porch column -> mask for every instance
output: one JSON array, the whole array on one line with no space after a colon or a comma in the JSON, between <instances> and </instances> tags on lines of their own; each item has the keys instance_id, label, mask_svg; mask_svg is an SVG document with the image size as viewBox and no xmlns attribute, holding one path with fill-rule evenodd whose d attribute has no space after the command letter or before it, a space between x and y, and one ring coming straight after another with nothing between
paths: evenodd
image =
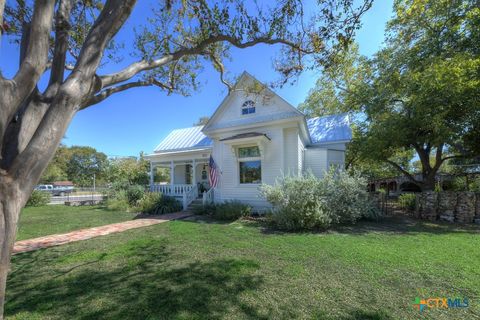
<instances>
[{"instance_id":1,"label":"porch column","mask_svg":"<svg viewBox=\"0 0 480 320\"><path fill-rule=\"evenodd\" d=\"M175 161L171 160L170 167L170 183L173 189L174 181L174 162Z\"/></svg>"},{"instance_id":2,"label":"porch column","mask_svg":"<svg viewBox=\"0 0 480 320\"><path fill-rule=\"evenodd\" d=\"M192 169L192 173L193 177L192 178L192 183L195 187L196 185L196 162L194 158L193 160Z\"/></svg>"},{"instance_id":3,"label":"porch column","mask_svg":"<svg viewBox=\"0 0 480 320\"><path fill-rule=\"evenodd\" d=\"M150 162L150 190L153 190L154 180L154 170L155 166L154 166L153 162Z\"/></svg>"}]
</instances>

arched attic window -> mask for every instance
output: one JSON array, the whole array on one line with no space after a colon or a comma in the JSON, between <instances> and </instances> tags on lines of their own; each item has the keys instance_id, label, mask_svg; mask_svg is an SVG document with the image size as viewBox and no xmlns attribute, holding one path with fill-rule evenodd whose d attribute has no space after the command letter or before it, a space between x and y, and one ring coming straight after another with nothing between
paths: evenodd
<instances>
[{"instance_id":1,"label":"arched attic window","mask_svg":"<svg viewBox=\"0 0 480 320\"><path fill-rule=\"evenodd\" d=\"M255 102L251 100L246 100L242 105L242 110L241 108L242 115L252 114L255 113L256 110L255 106Z\"/></svg>"}]
</instances>

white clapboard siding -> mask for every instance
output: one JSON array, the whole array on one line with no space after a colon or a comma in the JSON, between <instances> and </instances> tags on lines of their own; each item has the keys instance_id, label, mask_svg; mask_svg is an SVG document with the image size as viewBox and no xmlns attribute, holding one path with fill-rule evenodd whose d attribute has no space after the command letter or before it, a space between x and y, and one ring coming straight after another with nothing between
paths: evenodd
<instances>
[{"instance_id":1,"label":"white clapboard siding","mask_svg":"<svg viewBox=\"0 0 480 320\"><path fill-rule=\"evenodd\" d=\"M307 148L305 151L305 172L309 170L317 177L323 177L325 171L328 170L327 163L327 149L319 148Z\"/></svg>"},{"instance_id":2,"label":"white clapboard siding","mask_svg":"<svg viewBox=\"0 0 480 320\"><path fill-rule=\"evenodd\" d=\"M267 201L260 197L259 190L259 185L240 184L239 179L239 170L238 161L230 146L220 141L216 140L214 145L213 154L216 161L221 171L221 176L219 185L215 194L215 202L221 202L235 199L249 204L256 208L263 208L270 207ZM262 161L262 182L268 184L272 184L283 174L283 129L278 127L265 128L262 132L266 133L272 140L265 144L264 154Z\"/></svg>"},{"instance_id":3,"label":"white clapboard siding","mask_svg":"<svg viewBox=\"0 0 480 320\"><path fill-rule=\"evenodd\" d=\"M252 94L246 94L245 91L239 90L231 93L222 103L214 116L213 116L211 125L206 127L207 131L213 129L232 127L246 124L260 120L269 121L288 118L302 116L299 112L285 101L278 96L273 94L266 97L264 95ZM242 104L250 99L255 102L255 113L244 115L242 113Z\"/></svg>"},{"instance_id":4,"label":"white clapboard siding","mask_svg":"<svg viewBox=\"0 0 480 320\"><path fill-rule=\"evenodd\" d=\"M329 166L333 165L343 169L345 166L345 153L344 151L334 150L328 150L327 160Z\"/></svg>"},{"instance_id":5,"label":"white clapboard siding","mask_svg":"<svg viewBox=\"0 0 480 320\"><path fill-rule=\"evenodd\" d=\"M298 173L298 132L298 128L286 128L283 130L284 146L284 151L283 155L284 159L284 175L297 175Z\"/></svg>"}]
</instances>

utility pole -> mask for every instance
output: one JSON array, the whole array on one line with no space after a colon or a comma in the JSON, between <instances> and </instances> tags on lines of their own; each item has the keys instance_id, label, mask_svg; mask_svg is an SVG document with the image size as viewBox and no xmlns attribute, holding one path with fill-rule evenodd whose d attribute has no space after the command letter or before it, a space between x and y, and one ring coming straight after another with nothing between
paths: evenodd
<instances>
[{"instance_id":1,"label":"utility pole","mask_svg":"<svg viewBox=\"0 0 480 320\"><path fill-rule=\"evenodd\" d=\"M94 172L93 177L93 190L95 193L96 185L96 175Z\"/></svg>"}]
</instances>

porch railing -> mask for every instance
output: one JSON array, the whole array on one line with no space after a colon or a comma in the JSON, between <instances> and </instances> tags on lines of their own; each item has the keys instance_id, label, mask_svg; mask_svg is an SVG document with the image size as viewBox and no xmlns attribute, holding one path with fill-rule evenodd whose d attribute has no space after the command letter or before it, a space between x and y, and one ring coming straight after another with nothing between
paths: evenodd
<instances>
[{"instance_id":1,"label":"porch railing","mask_svg":"<svg viewBox=\"0 0 480 320\"><path fill-rule=\"evenodd\" d=\"M166 195L171 196L182 196L186 193L190 191L194 188L196 189L198 187L188 184L173 184L175 185L167 184L155 184L151 186L150 191L155 192L159 192Z\"/></svg>"},{"instance_id":2,"label":"porch railing","mask_svg":"<svg viewBox=\"0 0 480 320\"><path fill-rule=\"evenodd\" d=\"M204 192L203 191L202 198L202 202L204 206L208 204L209 204L213 203L214 199L214 188L210 188L208 191Z\"/></svg>"},{"instance_id":3,"label":"porch railing","mask_svg":"<svg viewBox=\"0 0 480 320\"><path fill-rule=\"evenodd\" d=\"M183 210L186 210L190 203L198 197L198 189L196 185L194 186L192 186L192 188L184 193L183 196Z\"/></svg>"}]
</instances>

